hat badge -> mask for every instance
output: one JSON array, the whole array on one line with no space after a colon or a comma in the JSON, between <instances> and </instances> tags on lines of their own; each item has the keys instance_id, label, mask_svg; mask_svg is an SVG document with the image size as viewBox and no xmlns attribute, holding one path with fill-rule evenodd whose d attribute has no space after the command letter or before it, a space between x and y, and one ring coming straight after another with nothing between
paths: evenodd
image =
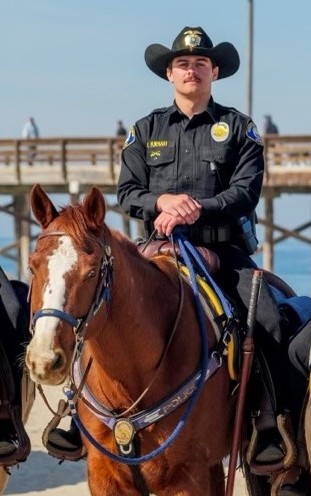
<instances>
[{"instance_id":1,"label":"hat badge","mask_svg":"<svg viewBox=\"0 0 311 496\"><path fill-rule=\"evenodd\" d=\"M196 30L189 30L184 33L186 35L185 38L185 45L190 48L190 51L194 48L198 46L200 46L201 40L201 36L198 36L202 34L200 31Z\"/></svg>"}]
</instances>

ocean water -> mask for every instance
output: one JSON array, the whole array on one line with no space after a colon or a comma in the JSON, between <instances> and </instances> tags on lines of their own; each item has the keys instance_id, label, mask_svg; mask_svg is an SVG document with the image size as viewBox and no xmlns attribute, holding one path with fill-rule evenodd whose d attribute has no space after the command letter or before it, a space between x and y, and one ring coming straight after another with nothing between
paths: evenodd
<instances>
[{"instance_id":1,"label":"ocean water","mask_svg":"<svg viewBox=\"0 0 311 496\"><path fill-rule=\"evenodd\" d=\"M296 240L290 239L278 245L276 245L274 255L274 268L273 272L283 279L288 284L289 284L298 295L304 295L311 296L311 247L303 243ZM0 255L0 263L3 269L16 277L16 269L15 262ZM12 242L12 238L6 237L2 237L0 240L0 247ZM262 254L258 254L253 257L256 263L260 267L262 267ZM109 224L113 226L113 219Z\"/></svg>"},{"instance_id":2,"label":"ocean water","mask_svg":"<svg viewBox=\"0 0 311 496\"><path fill-rule=\"evenodd\" d=\"M283 279L298 295L304 295L311 296L311 246L293 239L290 239L280 244L275 246L274 257L274 265L273 272ZM253 257L258 266L262 268L262 255L258 254Z\"/></svg>"}]
</instances>

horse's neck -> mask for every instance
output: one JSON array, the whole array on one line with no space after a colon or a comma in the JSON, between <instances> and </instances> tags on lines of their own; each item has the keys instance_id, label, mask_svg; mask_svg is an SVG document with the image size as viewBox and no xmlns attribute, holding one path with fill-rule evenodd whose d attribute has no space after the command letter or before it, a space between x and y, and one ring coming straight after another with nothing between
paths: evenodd
<instances>
[{"instance_id":1,"label":"horse's neck","mask_svg":"<svg viewBox=\"0 0 311 496\"><path fill-rule=\"evenodd\" d=\"M131 377L131 383L135 382L135 389L140 392L146 383L146 379L153 376L158 365L175 322L178 308L178 291L173 287L172 280L155 266L143 259L132 257L129 264L128 259L116 266L111 291L111 297L107 305L102 305L102 311L98 313L93 323L93 332L88 340L88 348L90 353L95 359L99 367L118 384L126 385Z\"/></svg>"}]
</instances>

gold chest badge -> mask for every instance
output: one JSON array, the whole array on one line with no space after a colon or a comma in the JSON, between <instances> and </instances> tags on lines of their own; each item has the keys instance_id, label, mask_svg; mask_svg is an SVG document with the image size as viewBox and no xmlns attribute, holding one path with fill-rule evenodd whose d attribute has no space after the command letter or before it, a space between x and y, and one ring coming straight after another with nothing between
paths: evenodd
<instances>
[{"instance_id":1,"label":"gold chest badge","mask_svg":"<svg viewBox=\"0 0 311 496\"><path fill-rule=\"evenodd\" d=\"M214 141L218 142L222 142L226 140L228 138L229 134L229 127L227 123L223 122L217 122L212 126L211 131L211 135Z\"/></svg>"}]
</instances>

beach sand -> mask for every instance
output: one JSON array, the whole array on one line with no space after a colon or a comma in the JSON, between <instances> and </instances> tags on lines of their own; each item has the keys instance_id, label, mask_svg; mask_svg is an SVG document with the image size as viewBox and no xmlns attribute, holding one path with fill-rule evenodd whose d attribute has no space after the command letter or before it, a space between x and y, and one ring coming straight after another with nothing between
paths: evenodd
<instances>
[{"instance_id":1,"label":"beach sand","mask_svg":"<svg viewBox=\"0 0 311 496\"><path fill-rule=\"evenodd\" d=\"M26 429L31 440L32 446L32 451L26 462L11 468L11 475L7 486L4 492L5 495L18 496L90 496L86 480L85 461L73 462L65 462L61 464L54 458L48 455L41 441L42 432L50 420L52 416L40 395L38 393L28 421L26 425ZM44 391L50 402L52 407L56 409L59 399L64 398L61 388L55 387L44 387ZM247 494L241 472L238 470L236 475L234 496L246 496Z\"/></svg>"}]
</instances>

